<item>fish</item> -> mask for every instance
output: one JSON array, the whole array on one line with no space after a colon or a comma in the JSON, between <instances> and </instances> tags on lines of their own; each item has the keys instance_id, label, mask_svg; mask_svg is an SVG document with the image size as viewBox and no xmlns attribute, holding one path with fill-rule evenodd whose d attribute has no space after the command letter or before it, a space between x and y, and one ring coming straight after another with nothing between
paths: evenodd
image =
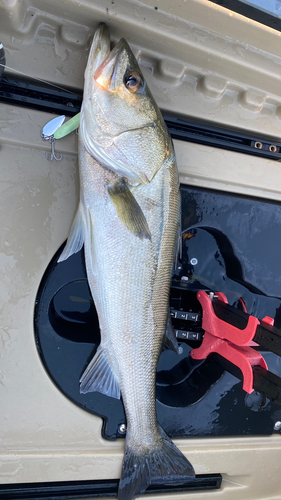
<instances>
[{"instance_id":1,"label":"fish","mask_svg":"<svg viewBox=\"0 0 281 500\"><path fill-rule=\"evenodd\" d=\"M79 156L80 202L66 245L59 259L59 263L84 247L87 278L99 320L101 340L96 352L80 379L80 393L97 391L114 398L122 397L127 423L125 449L117 500L132 500L153 484L181 484L194 479L195 473L192 465L166 434L157 421L156 410L156 369L160 353L166 345L177 351L177 342L172 328L169 311L169 295L171 275L177 250L180 231L180 195L178 174L172 142L160 111L149 89L130 46L123 37L111 50L109 28L101 23L95 33L86 67L83 100L81 111L79 133Z\"/></svg>"}]
</instances>

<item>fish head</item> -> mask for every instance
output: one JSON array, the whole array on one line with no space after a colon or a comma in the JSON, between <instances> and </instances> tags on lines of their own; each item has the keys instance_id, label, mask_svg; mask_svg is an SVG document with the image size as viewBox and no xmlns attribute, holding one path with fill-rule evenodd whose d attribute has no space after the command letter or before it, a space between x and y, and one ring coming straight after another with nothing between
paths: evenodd
<instances>
[{"instance_id":1,"label":"fish head","mask_svg":"<svg viewBox=\"0 0 281 500\"><path fill-rule=\"evenodd\" d=\"M110 52L110 42L99 33L94 39L85 75L85 85L81 119L81 138L88 152L98 160L102 165L127 178L128 182L134 185L149 183L160 169L165 159L173 154L172 143L160 111L149 89L135 57L130 47L123 37ZM99 54L106 54L102 62Z\"/></svg>"}]
</instances>

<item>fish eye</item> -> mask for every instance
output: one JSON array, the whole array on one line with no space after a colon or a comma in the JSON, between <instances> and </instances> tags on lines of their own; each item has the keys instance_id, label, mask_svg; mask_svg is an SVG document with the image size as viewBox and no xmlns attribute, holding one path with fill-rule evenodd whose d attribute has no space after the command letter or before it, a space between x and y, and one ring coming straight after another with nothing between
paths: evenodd
<instances>
[{"instance_id":1,"label":"fish eye","mask_svg":"<svg viewBox=\"0 0 281 500\"><path fill-rule=\"evenodd\" d=\"M143 80L139 73L135 72L131 72L131 73L125 75L124 79L124 83L127 89L132 92L138 92L143 89L144 84Z\"/></svg>"}]
</instances>

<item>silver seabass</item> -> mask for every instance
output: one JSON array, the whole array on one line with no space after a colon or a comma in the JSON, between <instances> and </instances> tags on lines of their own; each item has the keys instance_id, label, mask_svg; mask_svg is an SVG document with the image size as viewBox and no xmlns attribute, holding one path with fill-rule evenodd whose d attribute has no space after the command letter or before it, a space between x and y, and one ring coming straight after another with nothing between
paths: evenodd
<instances>
[{"instance_id":1,"label":"silver seabass","mask_svg":"<svg viewBox=\"0 0 281 500\"><path fill-rule=\"evenodd\" d=\"M144 491L151 483L182 483L194 477L193 467L167 436L157 422L155 404L155 376L159 356L165 342L165 332L171 333L168 317L168 301L171 275L179 232L180 200L178 176L172 143L161 114L148 88L135 58L127 42L122 38L111 52L108 27L100 25L94 37L85 74L85 83L79 135L80 203L67 244L59 260L63 260L84 247L88 281L98 314L101 333L101 345L80 380L81 393L97 391L119 399L121 390L127 421L127 431L124 460L118 495L118 500L130 500Z\"/></svg>"}]
</instances>

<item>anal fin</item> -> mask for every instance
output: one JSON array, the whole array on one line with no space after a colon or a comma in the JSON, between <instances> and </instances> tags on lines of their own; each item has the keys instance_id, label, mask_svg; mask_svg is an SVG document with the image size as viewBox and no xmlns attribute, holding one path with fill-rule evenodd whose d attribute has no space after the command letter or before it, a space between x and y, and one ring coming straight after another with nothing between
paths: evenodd
<instances>
[{"instance_id":1,"label":"anal fin","mask_svg":"<svg viewBox=\"0 0 281 500\"><path fill-rule=\"evenodd\" d=\"M108 396L118 399L120 399L120 391L118 383L111 369L105 356L101 346L99 346L93 358L89 364L81 377L80 382L80 393L85 394L89 392L100 392Z\"/></svg>"}]
</instances>

